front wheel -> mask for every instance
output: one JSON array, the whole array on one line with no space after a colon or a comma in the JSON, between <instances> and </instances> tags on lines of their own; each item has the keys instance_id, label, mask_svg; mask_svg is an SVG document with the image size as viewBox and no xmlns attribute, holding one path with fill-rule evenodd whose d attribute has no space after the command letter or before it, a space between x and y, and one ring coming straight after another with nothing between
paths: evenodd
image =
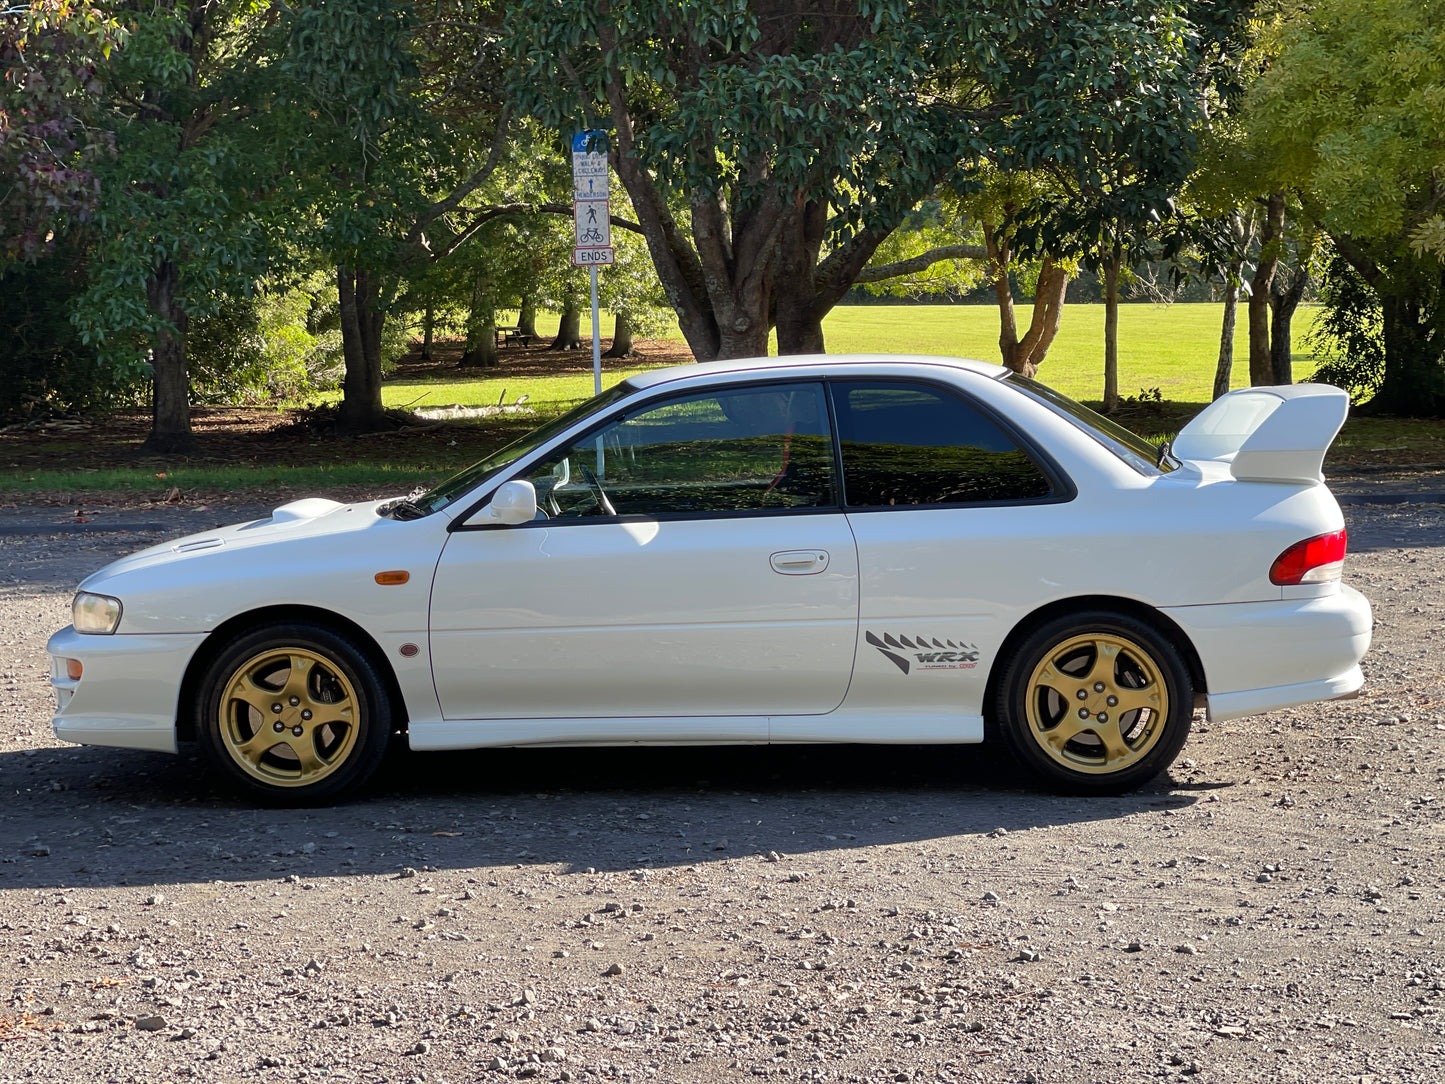
<instances>
[{"instance_id":1,"label":"front wheel","mask_svg":"<svg viewBox=\"0 0 1445 1084\"><path fill-rule=\"evenodd\" d=\"M199 692L198 739L209 763L249 795L270 804L301 805L331 801L361 786L378 767L384 755L392 727L392 713L384 685L364 653L347 638L321 626L299 624L251 631L229 643L209 666Z\"/></svg>"},{"instance_id":2,"label":"front wheel","mask_svg":"<svg viewBox=\"0 0 1445 1084\"><path fill-rule=\"evenodd\" d=\"M1119 793L1146 782L1170 765L1187 739L1193 708L1193 690L1189 672L1175 647L1151 626L1127 615L1106 611L1087 611L1055 619L1034 630L1019 647L1000 680L995 709L1001 732L1018 761L1059 788L1072 793Z\"/></svg>"}]
</instances>

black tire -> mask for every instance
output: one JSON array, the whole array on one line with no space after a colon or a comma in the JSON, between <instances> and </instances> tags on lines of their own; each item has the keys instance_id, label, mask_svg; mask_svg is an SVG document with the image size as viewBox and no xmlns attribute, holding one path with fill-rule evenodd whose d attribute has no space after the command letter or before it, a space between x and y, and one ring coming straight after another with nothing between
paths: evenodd
<instances>
[{"instance_id":1,"label":"black tire","mask_svg":"<svg viewBox=\"0 0 1445 1084\"><path fill-rule=\"evenodd\" d=\"M234 638L210 664L201 683L197 705L197 739L208 763L243 793L265 804L298 806L330 803L362 786L383 761L391 733L393 713L386 688L366 654L354 641L322 625L293 624L257 629Z\"/></svg>"},{"instance_id":2,"label":"black tire","mask_svg":"<svg viewBox=\"0 0 1445 1084\"><path fill-rule=\"evenodd\" d=\"M1142 785L1172 764L1188 737L1193 709L1193 689L1190 673L1177 649L1151 625L1130 616L1105 609L1068 614L1041 624L1018 645L999 682L994 708L998 727L1016 760L1060 791L1077 794L1117 794Z\"/></svg>"}]
</instances>

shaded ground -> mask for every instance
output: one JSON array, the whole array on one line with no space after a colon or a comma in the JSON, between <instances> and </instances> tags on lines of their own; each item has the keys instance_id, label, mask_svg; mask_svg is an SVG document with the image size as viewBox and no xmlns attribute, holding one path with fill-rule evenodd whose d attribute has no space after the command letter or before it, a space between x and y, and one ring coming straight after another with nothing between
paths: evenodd
<instances>
[{"instance_id":1,"label":"shaded ground","mask_svg":"<svg viewBox=\"0 0 1445 1084\"><path fill-rule=\"evenodd\" d=\"M201 450L194 456L147 456L140 451L152 423L148 410L125 411L80 419L51 420L0 432L0 469L95 470L153 464L159 470L187 465L350 463L363 459L381 459L393 462L463 466L535 426L535 417L521 416L404 426L390 432L347 437L335 433L325 411L281 411L274 407L194 407L191 422ZM433 361L422 362L418 353L388 374L387 381L523 379L591 371L591 349L551 352L544 346L509 345L499 350L500 364L492 369L458 369L460 343L438 343ZM604 371L635 369L641 364L683 364L692 359L680 343L646 342L632 358L603 360ZM444 394L430 397L424 405L437 406L448 403Z\"/></svg>"}]
</instances>

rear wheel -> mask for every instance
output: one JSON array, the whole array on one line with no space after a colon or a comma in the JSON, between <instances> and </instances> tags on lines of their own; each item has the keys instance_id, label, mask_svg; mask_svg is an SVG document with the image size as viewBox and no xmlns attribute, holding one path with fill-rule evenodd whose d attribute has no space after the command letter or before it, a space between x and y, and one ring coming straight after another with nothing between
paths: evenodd
<instances>
[{"instance_id":1,"label":"rear wheel","mask_svg":"<svg viewBox=\"0 0 1445 1084\"><path fill-rule=\"evenodd\" d=\"M380 766L392 728L392 713L384 685L363 652L347 638L319 625L293 625L255 630L232 641L210 665L200 688L198 738L206 757L215 768L252 797L273 804L313 804L333 800L359 787Z\"/></svg>"},{"instance_id":2,"label":"rear wheel","mask_svg":"<svg viewBox=\"0 0 1445 1084\"><path fill-rule=\"evenodd\" d=\"M1128 615L1100 610L1067 615L1043 624L1026 638L1008 665L999 686L996 714L1004 737L1018 760L1059 788L1076 793L1118 793L1146 782L1170 765L1187 739L1193 708L1193 690L1189 672L1177 650L1151 626Z\"/></svg>"}]
</instances>

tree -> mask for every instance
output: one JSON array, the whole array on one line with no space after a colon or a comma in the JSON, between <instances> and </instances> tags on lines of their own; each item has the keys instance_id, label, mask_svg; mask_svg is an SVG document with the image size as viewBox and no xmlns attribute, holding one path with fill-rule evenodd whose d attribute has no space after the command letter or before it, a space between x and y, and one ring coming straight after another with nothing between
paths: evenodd
<instances>
[{"instance_id":1,"label":"tree","mask_svg":"<svg viewBox=\"0 0 1445 1084\"><path fill-rule=\"evenodd\" d=\"M95 206L96 180L91 165L114 149L113 135L94 126L103 89L97 70L126 34L116 20L95 9L48 0L6 5L0 0L0 60L5 72L0 84L0 259L38 259L67 220L75 224L87 221Z\"/></svg>"},{"instance_id":2,"label":"tree","mask_svg":"<svg viewBox=\"0 0 1445 1084\"><path fill-rule=\"evenodd\" d=\"M153 389L153 420L146 451L168 453L192 451L186 354L187 330L192 319L215 313L226 296L248 293L265 268L264 190L272 181L278 135L266 60L272 45L266 12L247 0L188 6L176 0L122 8L129 32L122 47L114 48L98 71L105 88L102 119L115 138L115 155L95 162L98 185L88 286L76 309L82 338L123 371L150 371Z\"/></svg>"},{"instance_id":3,"label":"tree","mask_svg":"<svg viewBox=\"0 0 1445 1084\"><path fill-rule=\"evenodd\" d=\"M329 0L286 11L287 50L284 69L314 122L299 151L297 201L311 227L307 238L334 266L346 360L342 406L337 422L344 431L365 432L388 427L381 395L383 329L407 279L424 275L431 265L452 255L495 219L535 209L524 203L491 203L479 195L503 164L512 130L510 109L498 93L497 71L507 64L490 3L448 5L439 0L420 12L382 0Z\"/></svg>"},{"instance_id":4,"label":"tree","mask_svg":"<svg viewBox=\"0 0 1445 1084\"><path fill-rule=\"evenodd\" d=\"M1278 28L1273 61L1250 93L1246 119L1255 142L1272 146L1271 181L1294 190L1304 211L1379 298L1384 356L1384 375L1371 407L1406 414L1445 415L1445 271L1434 243L1445 198L1445 113L1445 0L1322 0L1294 12Z\"/></svg>"},{"instance_id":5,"label":"tree","mask_svg":"<svg viewBox=\"0 0 1445 1084\"><path fill-rule=\"evenodd\" d=\"M1016 0L987 7L894 0L837 0L823 5L795 0L628 3L526 0L512 8L513 37L527 44L515 92L520 105L560 127L592 127L611 119L614 165L632 200L659 275L693 353L701 359L762 353L772 324L782 353L822 350L821 319L854 283L883 240L967 157L984 158L1005 146L1026 169L1069 153L1059 134L1077 128L1080 103L1110 103L1127 115L1147 96L1152 117L1179 113L1175 81L1157 77L1156 60L1170 71L1189 53L1173 4L1120 0L1103 5L1076 0Z\"/></svg>"}]
</instances>

